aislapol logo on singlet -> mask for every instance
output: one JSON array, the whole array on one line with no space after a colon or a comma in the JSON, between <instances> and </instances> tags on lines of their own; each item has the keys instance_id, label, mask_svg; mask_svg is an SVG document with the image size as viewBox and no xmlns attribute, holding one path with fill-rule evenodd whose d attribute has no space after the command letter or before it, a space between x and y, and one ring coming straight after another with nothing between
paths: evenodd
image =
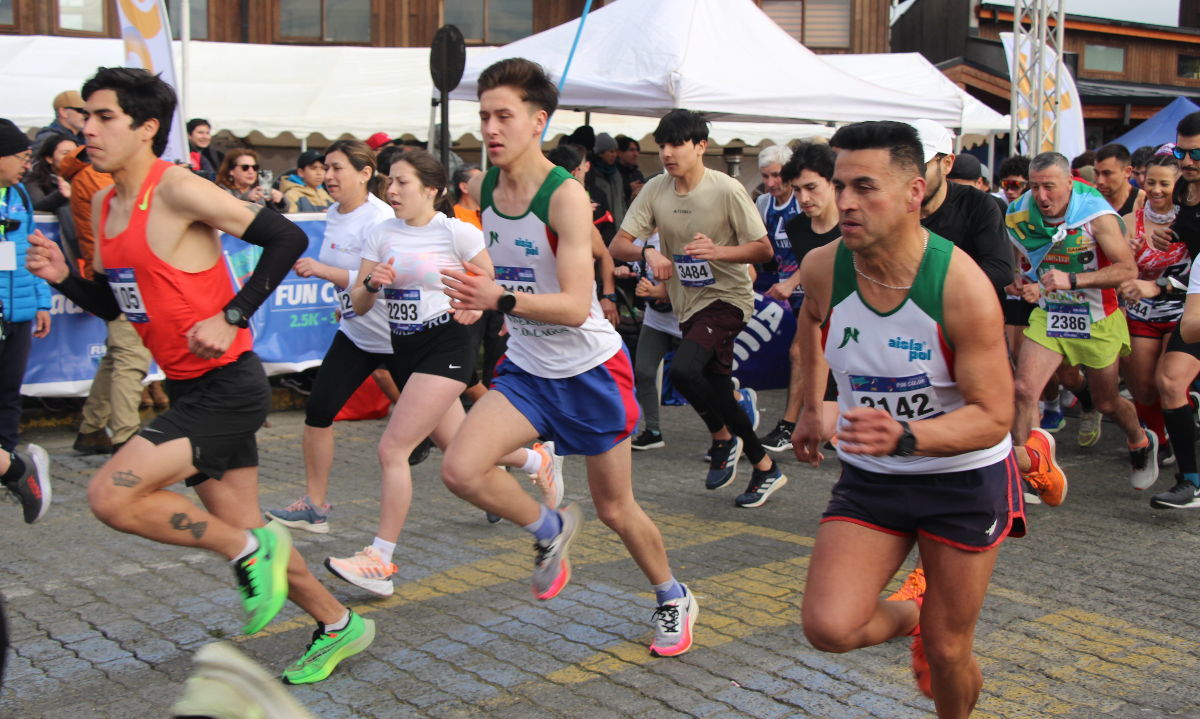
<instances>
[{"instance_id":1,"label":"aislapol logo on singlet","mask_svg":"<svg viewBox=\"0 0 1200 719\"><path fill-rule=\"evenodd\" d=\"M843 349L850 341L859 342L859 329L854 327L844 327L844 335L840 345L836 349Z\"/></svg>"}]
</instances>

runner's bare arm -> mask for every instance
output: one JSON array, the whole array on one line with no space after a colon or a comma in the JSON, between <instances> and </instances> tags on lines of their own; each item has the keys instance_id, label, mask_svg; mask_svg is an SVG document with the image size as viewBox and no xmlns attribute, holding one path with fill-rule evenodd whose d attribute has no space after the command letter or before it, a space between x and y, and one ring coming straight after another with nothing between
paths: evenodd
<instances>
[{"instance_id":1,"label":"runner's bare arm","mask_svg":"<svg viewBox=\"0 0 1200 719\"><path fill-rule=\"evenodd\" d=\"M1013 380L1003 328L1003 318L995 292L983 271L966 253L956 247L943 289L943 325L947 340L953 351L953 376L966 404L960 408L934 418L909 422L910 428L916 438L917 456L952 456L991 447L1001 441L1010 430L1014 408ZM881 411L862 408L852 412L874 412L883 417L876 422L879 436L868 438L839 435L844 441L869 446L872 450L864 454L887 455L894 450L902 431L898 422ZM862 421L855 421L855 430L867 430Z\"/></svg>"},{"instance_id":2,"label":"runner's bare arm","mask_svg":"<svg viewBox=\"0 0 1200 719\"><path fill-rule=\"evenodd\" d=\"M840 242L836 241L808 252L798 271L801 284L805 289L805 299L797 317L797 329L793 342L797 350L797 364L791 369L802 377L803 394L800 412L792 438L794 453L799 461L818 466L823 457L820 448L827 438L822 431L822 408L828 374L828 365L825 359L821 339L821 326L827 314L832 291L832 281L836 248Z\"/></svg>"},{"instance_id":3,"label":"runner's bare arm","mask_svg":"<svg viewBox=\"0 0 1200 719\"><path fill-rule=\"evenodd\" d=\"M547 294L517 293L517 301L512 314L528 319L565 326L580 326L588 317L593 299L594 279L592 268L590 233L592 228L590 203L581 183L565 182L556 189L550 200L550 223L558 233L557 275L561 289L559 293ZM474 272L446 270L442 273L453 308L487 310L497 309L497 302L505 290L487 276Z\"/></svg>"},{"instance_id":4,"label":"runner's bare arm","mask_svg":"<svg viewBox=\"0 0 1200 719\"><path fill-rule=\"evenodd\" d=\"M351 303L355 313L360 316L367 314L373 307L379 296L379 292L369 292L364 283L369 274L372 287L380 289L391 284L395 277L395 271L390 263L384 264L363 258L360 263L355 286L350 288Z\"/></svg>"}]
</instances>

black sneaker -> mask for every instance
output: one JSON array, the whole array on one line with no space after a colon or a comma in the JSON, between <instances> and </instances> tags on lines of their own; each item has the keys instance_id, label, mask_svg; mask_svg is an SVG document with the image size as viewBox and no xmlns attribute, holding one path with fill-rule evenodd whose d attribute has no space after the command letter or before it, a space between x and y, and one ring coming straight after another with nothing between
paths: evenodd
<instances>
[{"instance_id":1,"label":"black sneaker","mask_svg":"<svg viewBox=\"0 0 1200 719\"><path fill-rule=\"evenodd\" d=\"M711 443L709 448L705 452L702 458L704 462L711 462L712 457L713 453L718 447L720 443L719 441L714 439Z\"/></svg>"},{"instance_id":2,"label":"black sneaker","mask_svg":"<svg viewBox=\"0 0 1200 719\"><path fill-rule=\"evenodd\" d=\"M1176 458L1172 447L1169 441L1160 444L1158 448L1158 463L1160 467L1171 466L1176 463Z\"/></svg>"},{"instance_id":3,"label":"black sneaker","mask_svg":"<svg viewBox=\"0 0 1200 719\"><path fill-rule=\"evenodd\" d=\"M740 438L735 437L731 440L715 441L710 449L711 455L710 468L706 478L706 489L711 490L716 490L728 485L733 481L736 475L736 468L742 452L742 442Z\"/></svg>"},{"instance_id":4,"label":"black sneaker","mask_svg":"<svg viewBox=\"0 0 1200 719\"><path fill-rule=\"evenodd\" d=\"M795 424L784 420L780 420L772 431L766 435L760 438L760 442L766 450L774 452L781 452L792 448L791 435L795 428Z\"/></svg>"},{"instance_id":5,"label":"black sneaker","mask_svg":"<svg viewBox=\"0 0 1200 719\"><path fill-rule=\"evenodd\" d=\"M1200 508L1200 488L1183 478L1181 474L1176 474L1176 484L1169 490L1156 495L1150 500L1151 507L1159 509L1177 509Z\"/></svg>"},{"instance_id":6,"label":"black sneaker","mask_svg":"<svg viewBox=\"0 0 1200 719\"><path fill-rule=\"evenodd\" d=\"M773 463L771 469L763 471L754 468L748 487L744 493L735 498L735 506L746 508L752 508L760 506L776 491L786 485L788 479L782 472L777 464Z\"/></svg>"},{"instance_id":7,"label":"black sneaker","mask_svg":"<svg viewBox=\"0 0 1200 719\"><path fill-rule=\"evenodd\" d=\"M632 450L647 450L661 448L665 447L665 442L661 433L646 429L635 438L631 443Z\"/></svg>"},{"instance_id":8,"label":"black sneaker","mask_svg":"<svg viewBox=\"0 0 1200 719\"><path fill-rule=\"evenodd\" d=\"M25 473L19 478L3 486L21 504L25 523L32 524L45 515L51 503L51 488L49 470L49 458L47 452L38 445L28 444L25 450L15 452L16 456L25 464Z\"/></svg>"},{"instance_id":9,"label":"black sneaker","mask_svg":"<svg viewBox=\"0 0 1200 719\"><path fill-rule=\"evenodd\" d=\"M412 450L407 463L411 466L417 466L428 458L430 450L433 445L433 441L428 437Z\"/></svg>"}]
</instances>

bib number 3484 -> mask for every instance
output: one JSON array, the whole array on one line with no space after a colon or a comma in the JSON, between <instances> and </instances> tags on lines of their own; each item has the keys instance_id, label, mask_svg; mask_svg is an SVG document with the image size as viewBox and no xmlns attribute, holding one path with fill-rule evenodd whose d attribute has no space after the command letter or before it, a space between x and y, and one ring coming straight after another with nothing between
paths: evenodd
<instances>
[{"instance_id":1,"label":"bib number 3484","mask_svg":"<svg viewBox=\"0 0 1200 719\"><path fill-rule=\"evenodd\" d=\"M702 287L715 284L716 280L710 264L707 260L697 259L688 255L676 254L674 258L675 268L681 284L686 287Z\"/></svg>"}]
</instances>

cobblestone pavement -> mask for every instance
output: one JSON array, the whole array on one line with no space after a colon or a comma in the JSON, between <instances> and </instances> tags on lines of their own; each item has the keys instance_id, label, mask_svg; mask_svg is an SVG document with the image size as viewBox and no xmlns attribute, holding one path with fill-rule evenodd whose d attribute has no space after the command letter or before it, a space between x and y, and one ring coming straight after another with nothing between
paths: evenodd
<instances>
[{"instance_id":1,"label":"cobblestone pavement","mask_svg":"<svg viewBox=\"0 0 1200 719\"><path fill-rule=\"evenodd\" d=\"M676 574L692 587L701 605L694 650L677 659L650 658L652 593L619 542L595 518L578 458L567 459L568 499L581 502L588 520L573 552L574 578L560 597L540 604L529 595L530 539L510 524L489 525L480 512L451 496L438 481L439 452L415 470L415 505L397 551L400 573L395 596L382 601L334 578L320 565L326 555L345 556L369 543L377 520L378 469L373 450L382 422L338 423L331 535L293 534L311 567L339 598L379 623L375 645L319 684L291 691L321 717L793 717L906 719L931 715L932 706L911 684L906 640L841 655L822 654L807 646L798 623L804 576L818 520L837 472L835 460L819 470L800 466L789 454L782 462L791 482L761 509L737 509L731 502L749 477L745 463L737 483L715 493L703 490L705 435L689 408L663 408L668 447L634 455L637 494L664 534ZM1122 439L1109 423L1097 448L1078 449L1072 420L1058 438L1072 488L1062 508L1030 507L1030 537L1005 542L978 629L976 646L986 678L977 718L1200 717L1200 622L1193 610L1200 590L1200 513L1151 511L1147 493L1130 490ZM162 717L177 696L196 648L224 636L275 672L300 655L314 626L290 604L267 630L251 637L237 636L242 619L231 571L220 557L122 535L93 519L86 505L85 484L100 460L72 455L73 432L43 430L27 436L51 450L55 483L53 508L40 524L25 527L16 507L0 508L0 592L6 597L14 646L0 699L1 717ZM299 412L278 412L259 436L262 454L262 506L281 506L303 493ZM765 392L764 431L781 410L782 392Z\"/></svg>"}]
</instances>

